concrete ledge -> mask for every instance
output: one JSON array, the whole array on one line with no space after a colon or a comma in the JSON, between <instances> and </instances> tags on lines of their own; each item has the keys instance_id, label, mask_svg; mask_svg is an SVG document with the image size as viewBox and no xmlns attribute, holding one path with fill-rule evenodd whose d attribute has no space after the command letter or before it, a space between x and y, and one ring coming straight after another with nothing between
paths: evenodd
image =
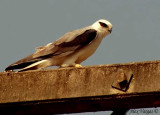
<instances>
[{"instance_id":1,"label":"concrete ledge","mask_svg":"<svg viewBox=\"0 0 160 115\"><path fill-rule=\"evenodd\" d=\"M0 74L0 101L1 105L0 106L4 111L6 107L16 106L17 102L19 106L26 105L25 103L31 104L38 103L43 105L47 101L50 105L58 103L64 103L61 105L61 109L65 106L66 98L69 103L75 107L79 107L79 109L72 110L68 112L80 112L84 106L78 105L77 100L85 101L86 105L89 101L91 104L94 99L102 100L106 103L104 100L108 96L107 100L110 99L113 105L108 105L97 107L100 109L94 109L94 111L103 110L108 110L115 109L119 105L123 105L120 100L124 101L123 99L129 99L129 103L133 100L138 103L136 100L136 97L142 103L143 99L147 99L150 103L150 107L155 106L160 106L160 61L147 61L149 62L144 62L121 64L105 65L82 67L84 68L72 68L52 69L36 71L21 72L17 73L13 72L6 72L8 73L2 72ZM133 75L133 79L132 79L128 89L126 92L112 88L113 83L116 79L116 77L119 71L123 71L127 75L128 72L131 72ZM131 106L130 108L141 107L149 107L149 105L144 105L139 103L135 105ZM91 111L92 106L86 108L82 111ZM115 102L117 105L113 104L113 99L119 99ZM121 108L126 108L127 106L125 105ZM67 112L66 108L65 111L61 112L63 113ZM143 93L145 94L146 97L143 97ZM125 97L122 99L120 96ZM54 113L59 113L58 111ZM56 111L61 110L57 109ZM126 98L129 96L130 98ZM4 112L0 110L2 113Z\"/></svg>"}]
</instances>

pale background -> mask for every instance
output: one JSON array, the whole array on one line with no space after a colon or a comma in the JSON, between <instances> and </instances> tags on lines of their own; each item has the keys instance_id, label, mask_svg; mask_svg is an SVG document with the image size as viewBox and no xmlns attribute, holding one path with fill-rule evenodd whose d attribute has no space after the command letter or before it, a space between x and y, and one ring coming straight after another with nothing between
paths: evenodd
<instances>
[{"instance_id":1,"label":"pale background","mask_svg":"<svg viewBox=\"0 0 160 115\"><path fill-rule=\"evenodd\" d=\"M97 20L103 18L108 20L114 25L113 29L112 34L106 37L103 41L98 49L94 55L84 62L83 61L82 65L97 65L102 64L123 63L136 61L160 60L160 54L159 52L160 48L160 0L0 0L0 71L4 71L5 67L18 60L34 52L34 48L54 41L68 31L87 26L91 24Z\"/></svg>"}]
</instances>

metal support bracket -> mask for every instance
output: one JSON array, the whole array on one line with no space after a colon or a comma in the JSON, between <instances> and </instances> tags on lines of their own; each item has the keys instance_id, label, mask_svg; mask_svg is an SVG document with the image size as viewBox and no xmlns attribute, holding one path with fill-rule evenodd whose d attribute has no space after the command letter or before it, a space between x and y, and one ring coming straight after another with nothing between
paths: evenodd
<instances>
[{"instance_id":1,"label":"metal support bracket","mask_svg":"<svg viewBox=\"0 0 160 115\"><path fill-rule=\"evenodd\" d=\"M115 78L113 82L112 87L113 88L126 92L129 88L129 86L133 77L133 75L131 71L127 72L129 71L125 71L123 70L121 68L115 76Z\"/></svg>"}]
</instances>

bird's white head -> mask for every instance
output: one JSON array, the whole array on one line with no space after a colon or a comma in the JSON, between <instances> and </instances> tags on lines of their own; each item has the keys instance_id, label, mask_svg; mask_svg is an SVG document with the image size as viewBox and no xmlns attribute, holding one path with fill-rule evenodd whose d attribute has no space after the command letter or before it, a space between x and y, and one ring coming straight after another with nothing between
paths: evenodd
<instances>
[{"instance_id":1,"label":"bird's white head","mask_svg":"<svg viewBox=\"0 0 160 115\"><path fill-rule=\"evenodd\" d=\"M100 32L106 34L106 35L111 33L112 31L112 24L108 21L104 19L101 19L97 21L91 25L91 27Z\"/></svg>"}]
</instances>

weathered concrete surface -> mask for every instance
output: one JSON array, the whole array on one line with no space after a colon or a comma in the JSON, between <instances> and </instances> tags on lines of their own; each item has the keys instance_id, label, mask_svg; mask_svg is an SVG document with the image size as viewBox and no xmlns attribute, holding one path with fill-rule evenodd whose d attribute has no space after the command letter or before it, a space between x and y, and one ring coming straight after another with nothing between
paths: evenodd
<instances>
[{"instance_id":1,"label":"weathered concrete surface","mask_svg":"<svg viewBox=\"0 0 160 115\"><path fill-rule=\"evenodd\" d=\"M120 69L126 71L131 71L133 74L133 78L130 85L129 89L126 93L150 92L155 91L160 91L160 61L151 61L147 62L132 63L124 64L120 64L106 65L94 66L79 68L71 68L53 69L37 71L20 72L18 73L12 72L6 73L4 72L0 73L0 103L25 101L40 100L51 99L66 98L79 97L92 96L109 95L113 94L124 93L124 92L113 89L111 86L117 73Z\"/></svg>"},{"instance_id":2,"label":"weathered concrete surface","mask_svg":"<svg viewBox=\"0 0 160 115\"><path fill-rule=\"evenodd\" d=\"M66 102L62 99L68 98L73 100L70 102L67 101L70 105L72 103L75 106L74 104L84 102L81 106L85 103L86 107L88 103L91 103L97 99L97 96L103 96L102 100L108 99L107 100L102 108L106 107L106 110L111 109L113 105L118 106L126 100L136 102L137 105L132 107L143 107L156 106L160 106L160 61L147 61L149 62L144 62L121 64L105 65L82 67L84 68L70 68L52 69L36 71L21 72L17 73L13 72L0 72L0 103L2 103L1 107L3 107L3 103L20 102L32 101L36 101L35 104L39 100L43 101L44 100L53 100L49 102L56 104L54 100L57 100L57 98L59 103ZM119 71L124 71L125 73L130 72L133 74L133 78L129 86L129 89L125 92L112 88L113 81L115 80L115 77ZM80 99L80 102L74 98L78 97L82 98L85 97L89 97L91 96L90 100ZM144 100L142 101L145 102L146 106L139 104L140 100ZM107 102L113 103L108 108L106 106ZM131 107L131 105L124 105L124 107ZM80 112L80 108L84 108L77 105ZM138 98L139 94L142 94L140 98ZM146 97L143 97L143 93L146 95ZM137 97L139 101L135 101ZM58 105L54 105L54 107L58 107ZM93 109L88 110L82 110L85 111L89 111ZM77 110L70 111L69 109L68 111L73 112ZM90 107L94 109L93 105ZM112 102L115 101L116 105ZM98 97L98 100L102 98ZM104 108L99 110L105 110ZM125 98L126 95L128 99ZM136 95L136 98L133 97ZM114 97L114 100L111 99ZM151 100L147 100L151 98ZM76 101L72 101L75 99ZM103 101L101 104L103 105ZM66 104L66 108L68 107ZM149 103L149 105L146 104ZM95 109L98 110L100 109Z\"/></svg>"}]
</instances>

